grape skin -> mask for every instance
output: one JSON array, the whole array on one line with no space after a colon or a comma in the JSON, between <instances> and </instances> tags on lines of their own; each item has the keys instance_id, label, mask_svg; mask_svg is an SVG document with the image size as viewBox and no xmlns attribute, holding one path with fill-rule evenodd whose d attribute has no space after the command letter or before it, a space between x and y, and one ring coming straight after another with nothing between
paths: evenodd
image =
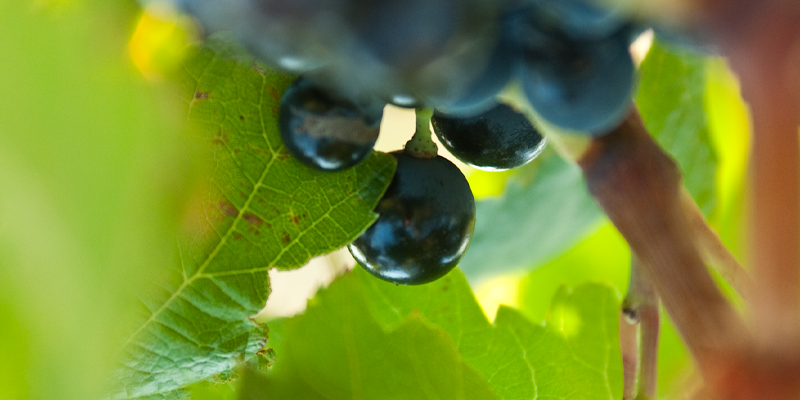
<instances>
[{"instance_id":1,"label":"grape skin","mask_svg":"<svg viewBox=\"0 0 800 400\"><path fill-rule=\"evenodd\" d=\"M449 161L439 156L429 159L415 158L400 151L390 153L397 159L397 170L390 185L375 210L379 217L367 230L348 247L355 259L371 274L381 279L398 284L424 284L442 277L455 267L467 250L474 230L475 218L475 205L473 195L465 178L458 168Z\"/></svg>"},{"instance_id":2,"label":"grape skin","mask_svg":"<svg viewBox=\"0 0 800 400\"><path fill-rule=\"evenodd\" d=\"M289 152L302 163L313 168L326 171L339 171L353 167L370 154L378 137L380 123L382 116L382 106L378 104L370 104L360 107L349 100L336 96L305 79L301 78L294 82L282 96L279 112L279 128L281 137Z\"/></svg>"},{"instance_id":3,"label":"grape skin","mask_svg":"<svg viewBox=\"0 0 800 400\"><path fill-rule=\"evenodd\" d=\"M628 48L627 31L601 40L576 40L557 33L541 31L533 27L527 43L523 44L523 62L521 72L522 85L528 100L538 114L551 123L566 129L585 132L591 135L601 135L616 127L627 113L631 105L631 94L634 82L634 66Z\"/></svg>"},{"instance_id":4,"label":"grape skin","mask_svg":"<svg viewBox=\"0 0 800 400\"><path fill-rule=\"evenodd\" d=\"M431 121L437 136L446 149L462 162L479 169L494 171L508 170L522 166L533 160L543 149L546 143L545 138L537 131L526 117L504 104L499 104L493 108L477 116L468 118L459 118L439 113L435 114Z\"/></svg>"},{"instance_id":5,"label":"grape skin","mask_svg":"<svg viewBox=\"0 0 800 400\"><path fill-rule=\"evenodd\" d=\"M621 29L625 22L620 5L616 8L607 8L597 5L591 0L534 0L536 11L542 25L556 25L558 30L572 38L581 39L596 39L610 36Z\"/></svg>"}]
</instances>

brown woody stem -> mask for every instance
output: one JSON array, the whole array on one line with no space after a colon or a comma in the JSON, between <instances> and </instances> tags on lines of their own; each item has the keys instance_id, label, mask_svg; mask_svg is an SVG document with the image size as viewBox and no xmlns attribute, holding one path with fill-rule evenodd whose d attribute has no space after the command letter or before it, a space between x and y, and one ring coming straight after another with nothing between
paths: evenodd
<instances>
[{"instance_id":1,"label":"brown woody stem","mask_svg":"<svg viewBox=\"0 0 800 400\"><path fill-rule=\"evenodd\" d=\"M580 158L579 163L587 180L589 190L630 245L632 250L640 260L645 277L652 283L702 370L714 369L722 356L741 347L746 339L744 323L717 287L705 266L693 240L692 229L685 215L681 200L681 175L675 163L653 140L647 132L636 109L632 107L632 111L618 128L603 137L593 139L588 151Z\"/></svg>"},{"instance_id":2,"label":"brown woody stem","mask_svg":"<svg viewBox=\"0 0 800 400\"><path fill-rule=\"evenodd\" d=\"M655 399L657 388L657 376L658 342L660 327L660 319L659 300L654 288L644 272L641 262L635 255L632 255L630 284L627 295L623 305L622 314L624 322L620 322L621 329L620 338L623 355L623 399ZM630 354L635 356L635 359L626 361L626 351ZM636 380L638 374L639 383L638 394L636 394ZM639 333L642 338L637 341Z\"/></svg>"},{"instance_id":3,"label":"brown woody stem","mask_svg":"<svg viewBox=\"0 0 800 400\"><path fill-rule=\"evenodd\" d=\"M760 348L774 355L786 355L788 350L796 350L800 333L800 254L797 247L800 240L800 178L798 148L798 124L800 120L800 73L797 67L800 62L800 4L796 1L772 0L738 0L732 1L710 0L694 0L703 5L704 11L699 21L713 34L713 38L740 78L743 96L750 106L753 124L750 200L751 246L749 254L756 285L752 300L756 336Z\"/></svg>"},{"instance_id":4,"label":"brown woody stem","mask_svg":"<svg viewBox=\"0 0 800 400\"><path fill-rule=\"evenodd\" d=\"M620 310L619 319L619 336L623 370L623 400L634 400L636 393L636 387L638 375L639 353L638 328L639 326L638 319L633 319L625 308Z\"/></svg>"},{"instance_id":5,"label":"brown woody stem","mask_svg":"<svg viewBox=\"0 0 800 400\"><path fill-rule=\"evenodd\" d=\"M717 234L708 224L701 211L688 192L684 189L681 194L681 200L687 217L703 259L717 270L726 282L746 301L751 298L754 284L752 278L727 249Z\"/></svg>"},{"instance_id":6,"label":"brown woody stem","mask_svg":"<svg viewBox=\"0 0 800 400\"><path fill-rule=\"evenodd\" d=\"M643 305L641 312L641 348L640 381L637 399L656 399L657 394L658 352L658 347L660 331L660 310L657 296L653 290L653 301Z\"/></svg>"}]
</instances>

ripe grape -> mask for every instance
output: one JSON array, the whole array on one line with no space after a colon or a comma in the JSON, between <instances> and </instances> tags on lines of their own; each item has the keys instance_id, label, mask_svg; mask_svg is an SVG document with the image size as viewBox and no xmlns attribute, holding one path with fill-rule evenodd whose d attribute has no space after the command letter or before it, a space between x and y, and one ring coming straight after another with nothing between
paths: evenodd
<instances>
[{"instance_id":1,"label":"ripe grape","mask_svg":"<svg viewBox=\"0 0 800 400\"><path fill-rule=\"evenodd\" d=\"M449 41L454 38L467 10L463 1L453 0L353 0L348 22L354 29L356 38L361 46L378 60L383 63L403 68L409 66L416 68L423 66L443 53Z\"/></svg>"},{"instance_id":2,"label":"ripe grape","mask_svg":"<svg viewBox=\"0 0 800 400\"><path fill-rule=\"evenodd\" d=\"M544 148L546 141L525 116L504 104L499 104L492 109L477 116L469 118L459 118L437 113L431 120L436 135L447 150L462 162L479 169L499 171L519 167L533 160Z\"/></svg>"},{"instance_id":3,"label":"ripe grape","mask_svg":"<svg viewBox=\"0 0 800 400\"><path fill-rule=\"evenodd\" d=\"M301 73L317 68L330 62L336 55L341 38L347 36L348 28L340 16L348 9L349 0L334 0L321 2L313 0L234 0L238 3L244 3L243 11L240 15L240 19L230 28L239 41L260 58L287 71Z\"/></svg>"},{"instance_id":4,"label":"ripe grape","mask_svg":"<svg viewBox=\"0 0 800 400\"><path fill-rule=\"evenodd\" d=\"M634 79L634 67L628 48L627 30L606 38L580 41L552 31L544 31L528 23L526 40L523 44L522 84L526 95L533 108L546 120L563 128L587 132L593 135L601 135L614 128L625 116L632 102L631 95Z\"/></svg>"},{"instance_id":5,"label":"ripe grape","mask_svg":"<svg viewBox=\"0 0 800 400\"><path fill-rule=\"evenodd\" d=\"M597 5L594 0L535 0L536 12L542 25L555 25L556 29L571 37L581 39L587 39L608 37L620 29L626 21L622 5L611 8L606 4L602 6Z\"/></svg>"},{"instance_id":6,"label":"ripe grape","mask_svg":"<svg viewBox=\"0 0 800 400\"><path fill-rule=\"evenodd\" d=\"M397 159L397 169L390 185L375 210L379 216L375 223L348 247L355 259L369 272L380 279L399 284L421 284L433 281L447 274L460 260L466 251L472 236L475 222L475 203L470 187L460 170L449 161L439 156L432 158L416 158L401 151L390 153Z\"/></svg>"},{"instance_id":7,"label":"ripe grape","mask_svg":"<svg viewBox=\"0 0 800 400\"><path fill-rule=\"evenodd\" d=\"M382 113L383 105L372 102L358 104L325 90L306 79L300 78L291 85L282 96L279 114L279 128L282 140L291 154L304 164L317 169L328 171L338 171L352 167L369 155L378 137Z\"/></svg>"}]
</instances>

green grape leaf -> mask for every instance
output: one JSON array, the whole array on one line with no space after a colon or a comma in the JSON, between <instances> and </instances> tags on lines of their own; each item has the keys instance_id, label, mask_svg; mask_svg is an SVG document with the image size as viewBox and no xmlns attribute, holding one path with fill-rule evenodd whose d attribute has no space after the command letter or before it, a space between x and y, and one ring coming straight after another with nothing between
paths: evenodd
<instances>
[{"instance_id":1,"label":"green grape leaf","mask_svg":"<svg viewBox=\"0 0 800 400\"><path fill-rule=\"evenodd\" d=\"M281 95L293 79L257 63L232 42L228 35L216 35L192 50L185 63L181 83L191 135L190 145L199 148L211 170L210 177L193 198L177 244L176 263L168 267L149 293L141 294L142 320L124 344L118 386L112 394L113 398L136 398L166 393L230 369L242 360L249 359L265 345L266 329L249 318L263 308L268 294L268 268L290 269L302 266L312 257L332 251L354 240L377 217L372 211L391 179L395 165L391 156L375 153L357 167L341 173L318 172L302 165L286 153L277 129L277 109Z\"/></svg>"},{"instance_id":2,"label":"green grape leaf","mask_svg":"<svg viewBox=\"0 0 800 400\"><path fill-rule=\"evenodd\" d=\"M179 152L178 134L173 130L171 110L160 106L170 99L144 81L125 54L132 27L143 14L133 1L84 0L71 2L0 1L0 37L13 38L0 40L0 81L0 235L0 399L40 399L81 400L102 398L119 349L120 334L129 324L129 288L137 286L142 278L158 272L157 264L173 253L163 238L174 236L174 205L186 195L180 188L162 183L180 181L187 171L173 155Z\"/></svg>"},{"instance_id":3,"label":"green grape leaf","mask_svg":"<svg viewBox=\"0 0 800 400\"><path fill-rule=\"evenodd\" d=\"M713 210L717 202L716 193L717 157L713 147L708 118L705 108L706 75L707 59L694 53L672 49L656 40L651 47L640 68L641 78L635 100L647 129L664 149L675 158L683 173L685 185L703 212L707 215Z\"/></svg>"},{"instance_id":4,"label":"green grape leaf","mask_svg":"<svg viewBox=\"0 0 800 400\"><path fill-rule=\"evenodd\" d=\"M617 330L618 297L611 288L600 285L584 285L570 293L562 289L551 305L551 317L546 326L534 324L512 309L502 308L494 325L490 323L475 299L463 274L457 270L436 282L420 286L397 286L376 279L359 267L351 273L340 278L310 301L308 310L305 314L271 325L270 344L278 355L271 373L244 382L242 398L257 399L276 397L314 388L308 397L296 395L292 398L359 398L370 399L393 398L437 398L430 395L419 395L419 388L433 387L432 381L445 374L451 381L452 394L438 398L457 398L466 382L471 382L473 392L487 385L492 390L482 398L515 399L547 398L621 399L622 379ZM453 346L466 369L453 359ZM441 357L453 366L435 365Z\"/></svg>"},{"instance_id":5,"label":"green grape leaf","mask_svg":"<svg viewBox=\"0 0 800 400\"><path fill-rule=\"evenodd\" d=\"M185 390L190 393L189 399L194 400L235 400L239 398L236 390L239 385L240 381L216 382L207 380L193 384Z\"/></svg>"},{"instance_id":6,"label":"green grape leaf","mask_svg":"<svg viewBox=\"0 0 800 400\"><path fill-rule=\"evenodd\" d=\"M489 383L501 399L529 399L538 396L559 398L567 392L584 399L600 399L621 398L621 363L617 331L619 302L617 293L609 286L593 284L579 286L572 294L562 288L553 300L546 325L533 324L517 311L506 307L500 308L493 327L476 301L464 276L456 270L442 279L427 285L398 288L373 278L363 271L355 271L369 295L365 303L371 306L373 313L386 329L390 329L410 313L419 313L429 322L443 329L452 339L467 363L473 366Z\"/></svg>"},{"instance_id":7,"label":"green grape leaf","mask_svg":"<svg viewBox=\"0 0 800 400\"><path fill-rule=\"evenodd\" d=\"M622 372L618 333L618 299L609 288L601 285L587 285L577 288L571 295L564 288L554 298L546 327L530 322L514 309L503 306L499 309L495 323L497 329L508 329L523 349L526 361L532 372L536 390L535 396L547 398L562 398L575 397L587 399L618 399L622 397Z\"/></svg>"},{"instance_id":8,"label":"green grape leaf","mask_svg":"<svg viewBox=\"0 0 800 400\"><path fill-rule=\"evenodd\" d=\"M190 399L190 395L191 393L182 388L170 391L166 391L143 396L135 397L136 400L185 400Z\"/></svg>"},{"instance_id":9,"label":"green grape leaf","mask_svg":"<svg viewBox=\"0 0 800 400\"><path fill-rule=\"evenodd\" d=\"M597 226L604 216L587 189L580 168L558 156L553 150L547 150L533 163L519 169L508 181L501 197L483 199L476 202L476 223L474 235L470 247L458 266L472 281L488 275L524 269L552 258L590 233L590 229Z\"/></svg>"},{"instance_id":10,"label":"green grape leaf","mask_svg":"<svg viewBox=\"0 0 800 400\"><path fill-rule=\"evenodd\" d=\"M277 355L275 365L268 376L253 376L243 382L243 399L283 398L324 399L497 399L483 379L462 360L450 339L442 330L429 326L418 313L407 314L392 331L385 331L371 315L362 293L361 281L352 273L337 280L327 289L320 291L310 303L305 313L272 326L275 333L270 339Z\"/></svg>"},{"instance_id":11,"label":"green grape leaf","mask_svg":"<svg viewBox=\"0 0 800 400\"><path fill-rule=\"evenodd\" d=\"M602 282L607 284L619 293L626 293L630 277L631 254L628 244L611 222L607 222L600 229L588 238L559 256L527 274L518 285L517 302L519 310L527 317L535 322L545 321L550 307L549 302L562 286L575 287L592 282Z\"/></svg>"}]
</instances>

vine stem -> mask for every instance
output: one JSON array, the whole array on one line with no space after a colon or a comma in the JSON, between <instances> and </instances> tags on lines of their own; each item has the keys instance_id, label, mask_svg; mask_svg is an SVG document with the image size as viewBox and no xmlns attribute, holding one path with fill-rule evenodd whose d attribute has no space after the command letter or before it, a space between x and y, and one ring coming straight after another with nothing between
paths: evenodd
<instances>
[{"instance_id":1,"label":"vine stem","mask_svg":"<svg viewBox=\"0 0 800 400\"><path fill-rule=\"evenodd\" d=\"M714 39L740 78L743 96L750 106L753 124L750 173L751 186L749 210L751 233L749 256L754 274L756 289L753 294L753 315L757 344L760 350L778 357L797 354L800 349L800 233L800 163L798 128L800 121L800 73L797 66L800 61L800 5L795 1L767 0L738 0L726 2L706 0L699 1L704 7L704 12L698 22L710 29Z\"/></svg>"},{"instance_id":2,"label":"vine stem","mask_svg":"<svg viewBox=\"0 0 800 400\"><path fill-rule=\"evenodd\" d=\"M432 133L430 129L430 121L433 115L433 108L423 108L421 109L416 109L416 129L412 139L407 142L404 149L405 153L417 158L433 158L437 156L438 152L438 147L432 139Z\"/></svg>"},{"instance_id":3,"label":"vine stem","mask_svg":"<svg viewBox=\"0 0 800 400\"><path fill-rule=\"evenodd\" d=\"M656 398L657 386L658 341L660 330L660 316L659 299L654 287L645 274L640 261L634 254L632 257L630 282L627 295L622 307L620 326L620 343L622 351L623 365L623 400L647 400ZM637 393L636 389L637 376L639 385Z\"/></svg>"},{"instance_id":4,"label":"vine stem","mask_svg":"<svg viewBox=\"0 0 800 400\"><path fill-rule=\"evenodd\" d=\"M623 400L634 400L636 393L636 385L638 377L639 353L638 326L638 320L631 318L624 308L619 313L619 336L621 353L623 370Z\"/></svg>"},{"instance_id":5,"label":"vine stem","mask_svg":"<svg viewBox=\"0 0 800 400\"><path fill-rule=\"evenodd\" d=\"M652 283L686 343L703 371L715 370L729 352L740 350L748 340L744 323L713 281L693 240L694 235L681 200L681 176L676 164L654 141L645 129L637 109L632 106L632 111L620 126L605 136L592 139L588 149L578 161L585 175L589 190L625 238L640 261L644 276Z\"/></svg>"},{"instance_id":6,"label":"vine stem","mask_svg":"<svg viewBox=\"0 0 800 400\"><path fill-rule=\"evenodd\" d=\"M753 296L754 283L752 278L725 246L718 235L708 224L701 211L685 187L681 193L681 200L683 204L685 214L689 220L690 226L703 259L717 270L726 282L748 303Z\"/></svg>"},{"instance_id":7,"label":"vine stem","mask_svg":"<svg viewBox=\"0 0 800 400\"><path fill-rule=\"evenodd\" d=\"M660 330L660 304L659 297L651 282L645 274L641 264L634 255L632 264L631 281L628 297L628 304L636 307L640 325L641 360L639 370L639 386L637 400L645 400L656 399L657 393L657 375L658 349Z\"/></svg>"}]
</instances>

